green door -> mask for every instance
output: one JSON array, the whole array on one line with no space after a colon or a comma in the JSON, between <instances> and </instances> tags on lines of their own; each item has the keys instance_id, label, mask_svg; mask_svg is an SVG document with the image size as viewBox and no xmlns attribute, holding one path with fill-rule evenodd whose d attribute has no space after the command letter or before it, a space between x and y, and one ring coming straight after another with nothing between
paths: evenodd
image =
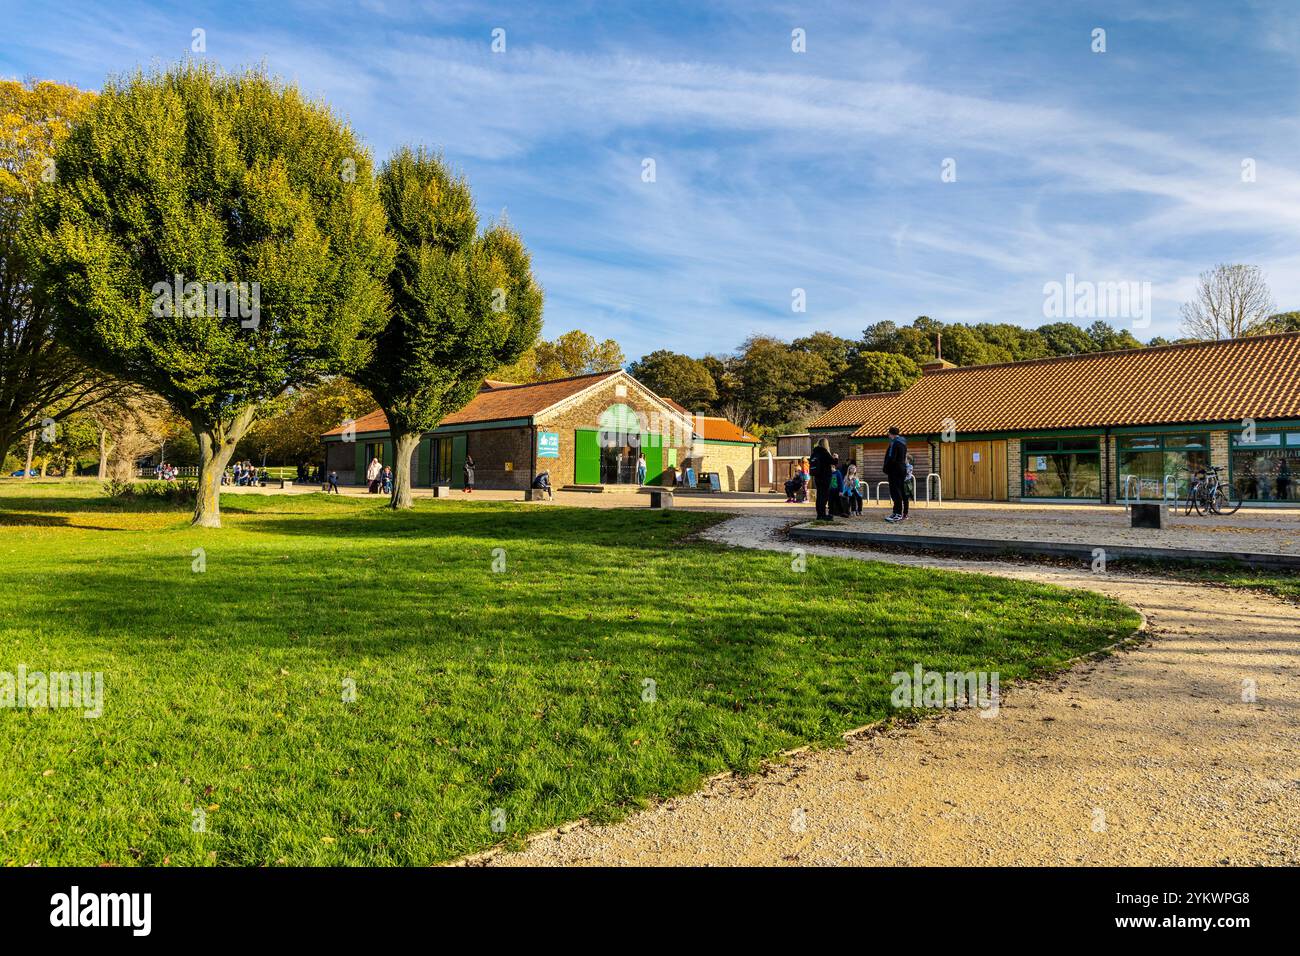
<instances>
[{"instance_id":1,"label":"green door","mask_svg":"<svg viewBox=\"0 0 1300 956\"><path fill-rule=\"evenodd\" d=\"M467 437L463 434L453 435L452 445L450 486L454 488L464 488L464 472L463 467L465 462L467 446Z\"/></svg>"},{"instance_id":2,"label":"green door","mask_svg":"<svg viewBox=\"0 0 1300 956\"><path fill-rule=\"evenodd\" d=\"M422 436L418 446L417 463L417 471L413 482L419 486L428 486L432 484L431 475L432 439L428 436Z\"/></svg>"},{"instance_id":3,"label":"green door","mask_svg":"<svg viewBox=\"0 0 1300 956\"><path fill-rule=\"evenodd\" d=\"M594 430L575 430L575 471L574 480L576 484L600 484L600 453L598 432Z\"/></svg>"},{"instance_id":4,"label":"green door","mask_svg":"<svg viewBox=\"0 0 1300 956\"><path fill-rule=\"evenodd\" d=\"M645 481L646 485L657 485L663 482L664 460L663 437L657 434L642 434L641 439L641 451L647 462L647 472Z\"/></svg>"}]
</instances>

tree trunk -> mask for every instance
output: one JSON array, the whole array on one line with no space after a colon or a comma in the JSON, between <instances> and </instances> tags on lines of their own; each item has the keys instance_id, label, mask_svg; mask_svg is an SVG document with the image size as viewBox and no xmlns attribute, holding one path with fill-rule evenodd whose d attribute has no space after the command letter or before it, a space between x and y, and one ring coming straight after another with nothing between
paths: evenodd
<instances>
[{"instance_id":1,"label":"tree trunk","mask_svg":"<svg viewBox=\"0 0 1300 956\"><path fill-rule=\"evenodd\" d=\"M250 407L239 413L233 420L213 425L199 422L191 422L200 450L200 460L196 504L192 526L217 528L221 526L220 513L220 483L221 477L238 443L252 423L256 408Z\"/></svg>"},{"instance_id":2,"label":"tree trunk","mask_svg":"<svg viewBox=\"0 0 1300 956\"><path fill-rule=\"evenodd\" d=\"M107 430L103 428L99 428L99 455L98 478L102 481L107 479L108 475L108 460L109 450L107 440Z\"/></svg>"},{"instance_id":3,"label":"tree trunk","mask_svg":"<svg viewBox=\"0 0 1300 956\"><path fill-rule=\"evenodd\" d=\"M26 454L26 463L24 469L23 478L26 479L30 476L36 440L36 432L34 429L29 435Z\"/></svg>"},{"instance_id":4,"label":"tree trunk","mask_svg":"<svg viewBox=\"0 0 1300 956\"><path fill-rule=\"evenodd\" d=\"M413 503L411 458L420 441L421 432L408 432L410 433L393 434L395 453L393 484L390 500L390 507L394 509L409 509L413 507Z\"/></svg>"}]
</instances>

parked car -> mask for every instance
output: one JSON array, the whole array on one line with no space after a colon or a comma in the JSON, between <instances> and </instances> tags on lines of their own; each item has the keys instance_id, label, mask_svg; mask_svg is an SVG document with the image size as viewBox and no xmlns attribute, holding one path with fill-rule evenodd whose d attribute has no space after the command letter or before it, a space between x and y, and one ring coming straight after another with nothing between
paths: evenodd
<instances>
[{"instance_id":1,"label":"parked car","mask_svg":"<svg viewBox=\"0 0 1300 956\"><path fill-rule=\"evenodd\" d=\"M11 477L24 477L24 469L20 469L11 473ZM39 473L34 468L26 472L27 476L32 477L37 477Z\"/></svg>"}]
</instances>

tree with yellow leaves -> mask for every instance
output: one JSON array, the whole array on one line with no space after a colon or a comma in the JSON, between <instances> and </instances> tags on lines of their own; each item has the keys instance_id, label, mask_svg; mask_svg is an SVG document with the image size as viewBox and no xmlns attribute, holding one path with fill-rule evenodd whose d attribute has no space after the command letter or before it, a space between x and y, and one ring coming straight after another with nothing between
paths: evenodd
<instances>
[{"instance_id":1,"label":"tree with yellow leaves","mask_svg":"<svg viewBox=\"0 0 1300 956\"><path fill-rule=\"evenodd\" d=\"M54 152L94 99L93 94L53 82L0 80L0 457L24 434L42 432L44 440L51 443L59 422L114 395L120 384L88 368L54 338L52 310L32 284L31 260L22 236L38 188L57 179Z\"/></svg>"}]
</instances>

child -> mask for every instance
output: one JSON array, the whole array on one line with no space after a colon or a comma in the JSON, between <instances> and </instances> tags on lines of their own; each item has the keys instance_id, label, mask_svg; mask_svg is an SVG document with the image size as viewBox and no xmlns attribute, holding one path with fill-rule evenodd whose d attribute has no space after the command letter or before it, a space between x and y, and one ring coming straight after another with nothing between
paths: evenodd
<instances>
[{"instance_id":1,"label":"child","mask_svg":"<svg viewBox=\"0 0 1300 956\"><path fill-rule=\"evenodd\" d=\"M393 483L393 474L390 466L385 466L382 473L382 490L384 494L391 494Z\"/></svg>"},{"instance_id":2,"label":"child","mask_svg":"<svg viewBox=\"0 0 1300 956\"><path fill-rule=\"evenodd\" d=\"M848 497L848 510L851 515L861 516L863 506L862 487L857 472L856 464L850 464L846 475L846 490Z\"/></svg>"},{"instance_id":3,"label":"child","mask_svg":"<svg viewBox=\"0 0 1300 956\"><path fill-rule=\"evenodd\" d=\"M336 494L341 494L338 484L338 476L336 470L331 470L328 475L328 482L326 490L327 495L331 491Z\"/></svg>"},{"instance_id":4,"label":"child","mask_svg":"<svg viewBox=\"0 0 1300 956\"><path fill-rule=\"evenodd\" d=\"M838 455L833 455L828 494L828 514L833 517L839 517L845 515L843 492L843 473L841 469Z\"/></svg>"}]
</instances>

